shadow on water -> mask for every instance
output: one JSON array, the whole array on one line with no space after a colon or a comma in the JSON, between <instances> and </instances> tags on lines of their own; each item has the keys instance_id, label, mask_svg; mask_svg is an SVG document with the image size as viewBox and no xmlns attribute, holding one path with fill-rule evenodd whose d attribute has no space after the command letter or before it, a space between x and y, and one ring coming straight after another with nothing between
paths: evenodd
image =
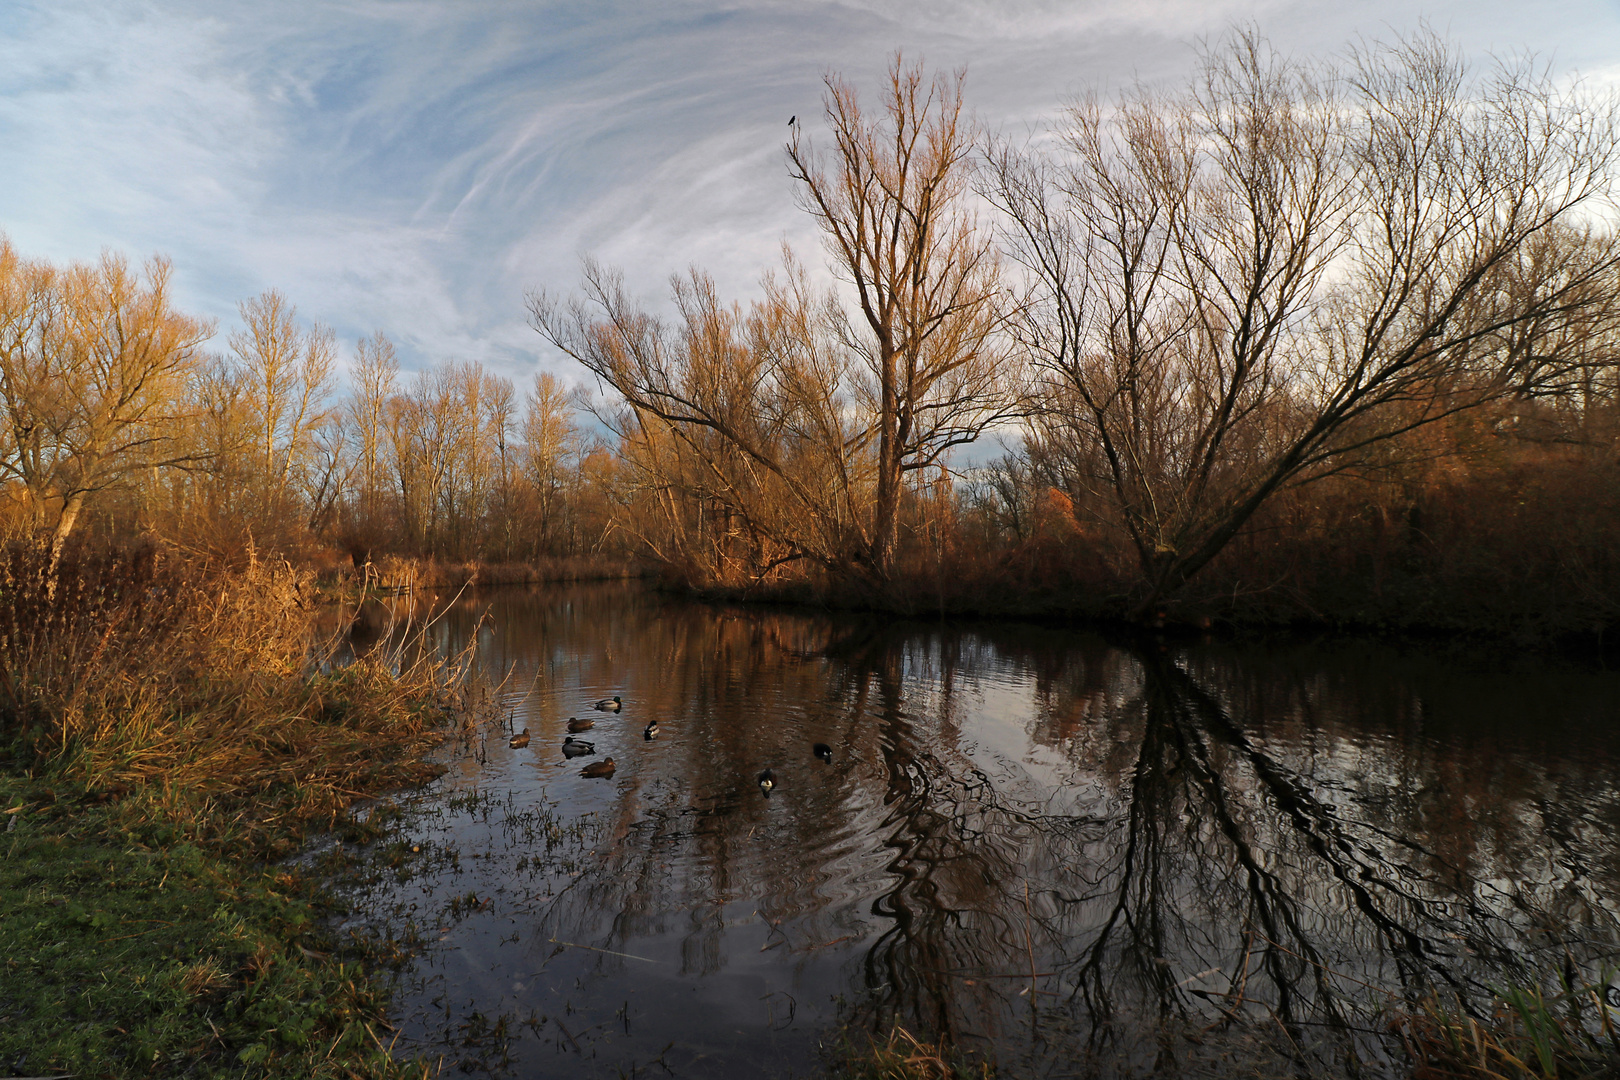
<instances>
[{"instance_id":1,"label":"shadow on water","mask_svg":"<svg viewBox=\"0 0 1620 1080\"><path fill-rule=\"evenodd\" d=\"M529 747L509 749L503 728L448 753L446 778L417 798L414 869L379 881L357 898L375 924L404 919L429 943L400 987L402 1045L488 1072L533 1075L789 1076L814 1073L837 1030L880 1033L896 1022L997 1062L1001 1075L1377 1075L1398 1070L1388 1035L1389 1009L1440 993L1481 1007L1503 982L1596 977L1619 959L1615 677L1588 671L1472 672L1367 645L1272 650L1128 643L1007 623L956 627L679 604L617 586L580 586L464 600L442 622L446 647L474 633L485 673L501 683L508 728L534 733ZM568 759L560 750L568 717L591 717L592 757ZM582 778L581 765L614 757L611 779ZM623 714L593 711L591 701L622 694ZM765 794L756 778L769 767L777 783Z\"/></svg>"}]
</instances>

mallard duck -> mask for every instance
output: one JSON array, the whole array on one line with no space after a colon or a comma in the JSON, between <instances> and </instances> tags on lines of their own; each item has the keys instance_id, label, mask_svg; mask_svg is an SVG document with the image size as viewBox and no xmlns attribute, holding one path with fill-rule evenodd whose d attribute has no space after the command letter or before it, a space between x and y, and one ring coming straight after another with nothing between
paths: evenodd
<instances>
[{"instance_id":1,"label":"mallard duck","mask_svg":"<svg viewBox=\"0 0 1620 1080\"><path fill-rule=\"evenodd\" d=\"M522 732L512 735L509 740L509 744L510 748L515 749L523 748L529 744L530 740L530 735L526 726Z\"/></svg>"},{"instance_id":2,"label":"mallard duck","mask_svg":"<svg viewBox=\"0 0 1620 1080\"><path fill-rule=\"evenodd\" d=\"M830 763L832 759L832 752L831 747L827 744L818 742L813 745L813 755L825 762Z\"/></svg>"},{"instance_id":3,"label":"mallard duck","mask_svg":"<svg viewBox=\"0 0 1620 1080\"><path fill-rule=\"evenodd\" d=\"M588 778L604 778L612 776L616 768L614 759L610 757L600 762L589 764L582 769L581 776Z\"/></svg>"},{"instance_id":4,"label":"mallard duck","mask_svg":"<svg viewBox=\"0 0 1620 1080\"><path fill-rule=\"evenodd\" d=\"M659 732L659 725L655 720L648 723L644 731L644 738L649 741L655 739Z\"/></svg>"},{"instance_id":5,"label":"mallard duck","mask_svg":"<svg viewBox=\"0 0 1620 1080\"><path fill-rule=\"evenodd\" d=\"M578 732L587 730L594 727L595 721L591 719L581 719L570 717L567 722L566 728L570 732Z\"/></svg>"},{"instance_id":6,"label":"mallard duck","mask_svg":"<svg viewBox=\"0 0 1620 1080\"><path fill-rule=\"evenodd\" d=\"M610 699L604 699L595 703L593 707L598 710L618 713L622 708L622 702L620 697L616 696Z\"/></svg>"},{"instance_id":7,"label":"mallard duck","mask_svg":"<svg viewBox=\"0 0 1620 1080\"><path fill-rule=\"evenodd\" d=\"M768 797L775 785L774 775L772 771L767 768L758 775L758 784L762 792Z\"/></svg>"},{"instance_id":8,"label":"mallard duck","mask_svg":"<svg viewBox=\"0 0 1620 1080\"><path fill-rule=\"evenodd\" d=\"M566 757L588 756L595 753L594 743L569 737L565 738L562 749Z\"/></svg>"}]
</instances>

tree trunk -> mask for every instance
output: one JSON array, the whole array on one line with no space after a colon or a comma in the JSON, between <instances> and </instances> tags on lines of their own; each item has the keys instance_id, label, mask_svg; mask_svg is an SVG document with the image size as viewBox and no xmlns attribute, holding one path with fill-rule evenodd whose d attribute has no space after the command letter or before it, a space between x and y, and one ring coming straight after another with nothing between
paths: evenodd
<instances>
[{"instance_id":1,"label":"tree trunk","mask_svg":"<svg viewBox=\"0 0 1620 1080\"><path fill-rule=\"evenodd\" d=\"M871 570L880 582L888 582L896 543L900 493L902 448L898 444L898 403L895 385L895 365L893 352L889 352L882 359L880 417L880 435L878 453L878 481L872 537Z\"/></svg>"},{"instance_id":2,"label":"tree trunk","mask_svg":"<svg viewBox=\"0 0 1620 1080\"><path fill-rule=\"evenodd\" d=\"M81 491L73 494L66 499L52 536L46 579L47 599L54 600L57 582L57 573L62 552L85 502L85 493Z\"/></svg>"}]
</instances>

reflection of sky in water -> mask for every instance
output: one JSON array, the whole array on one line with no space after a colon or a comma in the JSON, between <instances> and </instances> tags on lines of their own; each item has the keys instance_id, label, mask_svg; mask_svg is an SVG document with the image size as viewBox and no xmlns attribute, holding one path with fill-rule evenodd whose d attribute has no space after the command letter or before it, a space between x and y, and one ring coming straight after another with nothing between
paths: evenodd
<instances>
[{"instance_id":1,"label":"reflection of sky in water","mask_svg":"<svg viewBox=\"0 0 1620 1080\"><path fill-rule=\"evenodd\" d=\"M415 919L433 941L400 996L406 1038L425 1051L493 1066L509 1053L520 1075L615 1075L661 1061L679 1076L803 1075L833 1027L905 1023L1001 1058L1005 1075L1151 1071L1174 1059L1332 1073L1351 1051L1379 1060L1380 1007L1437 989L1466 996L1567 953L1593 968L1615 955L1615 678L1581 671L1478 671L1366 646L1278 649L1218 645L1133 652L1085 634L1009 624L966 628L684 605L607 585L498 596L477 644L515 729L529 727L531 746L511 751L495 730L447 758L451 772L423 798L441 811L420 824L431 870L367 904L416 903ZM559 749L568 717L592 717L596 756L566 761ZM465 639L480 608L464 603L443 622L446 640ZM611 780L581 779L581 766L613 756ZM621 693L622 715L592 711L590 701ZM767 800L754 781L769 766L778 784ZM833 746L831 765L811 757L813 742ZM545 837L577 820L585 831Z\"/></svg>"}]
</instances>

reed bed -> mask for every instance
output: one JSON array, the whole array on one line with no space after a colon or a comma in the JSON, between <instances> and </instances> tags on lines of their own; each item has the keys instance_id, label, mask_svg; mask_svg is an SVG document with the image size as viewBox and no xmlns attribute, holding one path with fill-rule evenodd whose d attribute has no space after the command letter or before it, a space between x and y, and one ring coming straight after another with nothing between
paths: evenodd
<instances>
[{"instance_id":1,"label":"reed bed","mask_svg":"<svg viewBox=\"0 0 1620 1080\"><path fill-rule=\"evenodd\" d=\"M51 576L44 551L13 547L0 560L0 738L19 747L32 768L83 786L86 799L117 802L137 795L141 813L171 823L182 837L264 855L289 848L310 830L329 828L355 799L426 780L437 771L422 755L441 739L461 697L461 666L404 635L388 635L366 654L348 657L342 635L316 636L313 576L285 562L249 556L244 565L226 569L145 551L80 558Z\"/></svg>"}]
</instances>

